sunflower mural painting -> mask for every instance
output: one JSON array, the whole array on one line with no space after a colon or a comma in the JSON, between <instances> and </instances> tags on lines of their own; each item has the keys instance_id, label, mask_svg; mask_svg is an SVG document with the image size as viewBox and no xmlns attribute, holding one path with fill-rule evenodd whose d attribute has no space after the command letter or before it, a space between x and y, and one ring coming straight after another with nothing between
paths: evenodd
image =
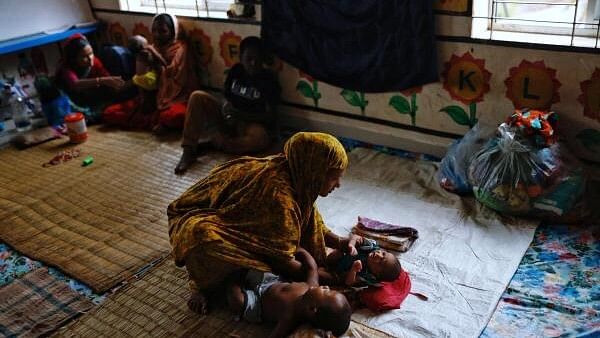
<instances>
[{"instance_id":1,"label":"sunflower mural painting","mask_svg":"<svg viewBox=\"0 0 600 338\"><path fill-rule=\"evenodd\" d=\"M369 101L365 99L365 95L364 92L358 92L346 89L343 89L340 93L340 94L344 99L344 100L352 106L359 107L363 116L365 115L365 109L369 102Z\"/></svg>"},{"instance_id":2,"label":"sunflower mural painting","mask_svg":"<svg viewBox=\"0 0 600 338\"><path fill-rule=\"evenodd\" d=\"M137 23L136 22L132 31L132 35L138 35L142 36L151 44L153 41L153 36L150 30L144 23L140 22Z\"/></svg>"},{"instance_id":3,"label":"sunflower mural painting","mask_svg":"<svg viewBox=\"0 0 600 338\"><path fill-rule=\"evenodd\" d=\"M583 105L584 109L584 116L594 119L600 123L600 69L596 68L592 75L590 79L587 80L580 83L581 93L577 100Z\"/></svg>"},{"instance_id":4,"label":"sunflower mural painting","mask_svg":"<svg viewBox=\"0 0 600 338\"><path fill-rule=\"evenodd\" d=\"M400 95L395 95L391 97L389 101L389 105L393 107L398 113L403 114L408 114L411 118L411 125L414 126L416 125L416 115L418 108L416 98L418 93L422 92L422 86L418 86L402 91L401 90L401 94L407 97L410 97L410 102L404 97Z\"/></svg>"},{"instance_id":5,"label":"sunflower mural painting","mask_svg":"<svg viewBox=\"0 0 600 338\"><path fill-rule=\"evenodd\" d=\"M485 67L485 60L474 58L468 51L459 57L453 54L450 60L445 63L445 68L442 74L444 80L443 87L450 95L454 99L468 105L469 110L468 114L462 107L455 105L445 107L439 110L448 114L453 121L460 125L472 127L477 123L478 119L476 113L476 103L482 101L485 94L490 91L490 83L491 74Z\"/></svg>"},{"instance_id":6,"label":"sunflower mural painting","mask_svg":"<svg viewBox=\"0 0 600 338\"><path fill-rule=\"evenodd\" d=\"M596 68L591 77L591 78L580 83L580 87L582 92L578 99L578 101L584 106L584 116L585 116L600 122L600 69ZM592 152L600 153L600 130L594 129L584 129L577 134L576 137L586 149Z\"/></svg>"},{"instance_id":7,"label":"sunflower mural painting","mask_svg":"<svg viewBox=\"0 0 600 338\"><path fill-rule=\"evenodd\" d=\"M127 41L128 37L127 33L125 29L121 24L117 22L112 22L109 26L108 30L110 41L115 44L123 46L127 46Z\"/></svg>"},{"instance_id":8,"label":"sunflower mural painting","mask_svg":"<svg viewBox=\"0 0 600 338\"><path fill-rule=\"evenodd\" d=\"M546 66L543 61L530 62L526 60L522 60L518 67L510 68L509 77L504 81L507 87L506 96L511 101L516 109L526 108L542 110L549 110L553 104L560 101L558 90L561 84L556 77L556 70Z\"/></svg>"},{"instance_id":9,"label":"sunflower mural painting","mask_svg":"<svg viewBox=\"0 0 600 338\"><path fill-rule=\"evenodd\" d=\"M318 88L318 81L309 75L299 70L298 70L300 78L306 79L304 80L300 79L296 86L296 90L299 91L302 96L309 98L313 100L314 107L318 107L318 101L322 96Z\"/></svg>"},{"instance_id":10,"label":"sunflower mural painting","mask_svg":"<svg viewBox=\"0 0 600 338\"><path fill-rule=\"evenodd\" d=\"M198 68L199 77L202 81L206 81L206 85L210 85L210 74L208 65L212 62L213 50L210 38L203 30L198 28L195 28L189 32L189 37L190 45L193 57Z\"/></svg>"},{"instance_id":11,"label":"sunflower mural painting","mask_svg":"<svg viewBox=\"0 0 600 338\"><path fill-rule=\"evenodd\" d=\"M219 43L220 49L220 54L224 62L226 68L225 73L227 73L232 66L240 61L240 55L239 49L242 38L238 35L232 31L228 31L230 32L225 32L221 35Z\"/></svg>"}]
</instances>

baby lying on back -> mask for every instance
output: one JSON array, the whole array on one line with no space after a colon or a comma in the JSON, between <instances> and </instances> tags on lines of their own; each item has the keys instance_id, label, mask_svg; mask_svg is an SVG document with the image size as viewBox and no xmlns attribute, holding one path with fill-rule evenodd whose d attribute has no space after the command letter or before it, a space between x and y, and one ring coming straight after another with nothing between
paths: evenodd
<instances>
[{"instance_id":1,"label":"baby lying on back","mask_svg":"<svg viewBox=\"0 0 600 338\"><path fill-rule=\"evenodd\" d=\"M357 244L355 252L345 253L339 250L333 250L327 257L327 263L329 271L339 276L338 281L342 282L348 286L358 286L363 285L380 286L379 282L386 281L390 282L395 280L399 277L401 270L401 265L398 259L392 254L380 248L376 241L366 238L361 238Z\"/></svg>"},{"instance_id":2,"label":"baby lying on back","mask_svg":"<svg viewBox=\"0 0 600 338\"><path fill-rule=\"evenodd\" d=\"M349 326L352 310L345 296L337 291L331 290L326 286L319 286L317 265L312 256L300 247L296 254L296 259L301 262L307 271L306 282L284 282L278 276L268 272L249 270L245 276L243 283L233 283L228 286L227 303L233 312L248 321L256 323L264 321L277 323L270 337L285 337L293 332L298 326L307 322L316 328L332 332L336 337L345 333Z\"/></svg>"}]
</instances>

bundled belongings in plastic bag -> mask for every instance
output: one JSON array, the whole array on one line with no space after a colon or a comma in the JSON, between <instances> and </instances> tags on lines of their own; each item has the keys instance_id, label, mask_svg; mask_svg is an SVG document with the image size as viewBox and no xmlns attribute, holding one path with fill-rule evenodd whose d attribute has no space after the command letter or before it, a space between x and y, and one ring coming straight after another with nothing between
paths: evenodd
<instances>
[{"instance_id":1,"label":"bundled belongings in plastic bag","mask_svg":"<svg viewBox=\"0 0 600 338\"><path fill-rule=\"evenodd\" d=\"M495 210L510 214L528 215L536 217L561 216L570 210L584 191L585 182L582 170L575 159L563 160L568 155L555 140L554 131L556 115L551 112L517 110L507 121L498 127L496 137L490 139L486 145L473 156L468 171L468 178L477 199L483 204Z\"/></svg>"},{"instance_id":2,"label":"bundled belongings in plastic bag","mask_svg":"<svg viewBox=\"0 0 600 338\"><path fill-rule=\"evenodd\" d=\"M440 167L437 173L437 178L440 185L444 189L457 194L472 194L472 187L469 183L467 177L467 170L471 161L472 156L482 148L490 138L494 136L496 130L495 126L483 124L479 122L474 126L460 139L453 142L445 156L440 163Z\"/></svg>"},{"instance_id":3,"label":"bundled belongings in plastic bag","mask_svg":"<svg viewBox=\"0 0 600 338\"><path fill-rule=\"evenodd\" d=\"M352 232L358 235L372 239L377 241L378 245L386 249L401 252L406 252L418 237L418 231L413 228L390 224L370 219L359 215L357 224L353 227Z\"/></svg>"}]
</instances>

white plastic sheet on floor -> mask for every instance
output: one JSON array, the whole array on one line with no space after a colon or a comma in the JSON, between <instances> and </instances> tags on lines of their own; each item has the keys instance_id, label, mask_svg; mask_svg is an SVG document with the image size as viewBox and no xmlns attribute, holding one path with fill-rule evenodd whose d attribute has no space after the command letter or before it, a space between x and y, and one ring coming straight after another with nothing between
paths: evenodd
<instances>
[{"instance_id":1,"label":"white plastic sheet on floor","mask_svg":"<svg viewBox=\"0 0 600 338\"><path fill-rule=\"evenodd\" d=\"M461 198L440 188L435 178L437 163L399 158L362 148L358 148L349 153L350 165L342 181L342 186L327 197L318 199L317 204L325 222L333 231L341 235L347 234L356 222L359 215L386 222L414 227L419 231L419 237L409 251L399 255L403 268L409 273L412 283L412 291L423 293L429 297L428 302L409 295L400 309L379 314L364 310L357 311L352 319L397 337L477 337L485 327L494 310L499 299L509 282L532 239L537 222L502 216L480 206L471 198Z\"/></svg>"}]
</instances>

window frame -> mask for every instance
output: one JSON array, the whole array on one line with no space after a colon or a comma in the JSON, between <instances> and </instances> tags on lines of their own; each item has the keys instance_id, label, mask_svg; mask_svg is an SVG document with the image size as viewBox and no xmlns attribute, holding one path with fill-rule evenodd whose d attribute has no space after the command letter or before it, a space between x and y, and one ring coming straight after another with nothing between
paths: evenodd
<instances>
[{"instance_id":1,"label":"window frame","mask_svg":"<svg viewBox=\"0 0 600 338\"><path fill-rule=\"evenodd\" d=\"M149 13L157 14L163 12L168 12L172 14L180 16L195 17L222 18L227 18L227 11L230 5L234 3L234 0L119 0L119 6L120 10L127 11Z\"/></svg>"},{"instance_id":2,"label":"window frame","mask_svg":"<svg viewBox=\"0 0 600 338\"><path fill-rule=\"evenodd\" d=\"M534 1L528 0L489 0L487 1L473 1L471 37L489 40L524 42L531 42L543 44L590 48L595 49L600 48L600 23L598 19L593 19L593 9L600 7L600 0L572 0L570 4L566 4L566 0L560 5L555 6L574 6L573 20L563 22L513 18L499 17L492 6L503 3L508 3L518 5L533 5L538 4L543 5L549 1L538 0ZM586 5L582 11L580 5Z\"/></svg>"}]
</instances>

